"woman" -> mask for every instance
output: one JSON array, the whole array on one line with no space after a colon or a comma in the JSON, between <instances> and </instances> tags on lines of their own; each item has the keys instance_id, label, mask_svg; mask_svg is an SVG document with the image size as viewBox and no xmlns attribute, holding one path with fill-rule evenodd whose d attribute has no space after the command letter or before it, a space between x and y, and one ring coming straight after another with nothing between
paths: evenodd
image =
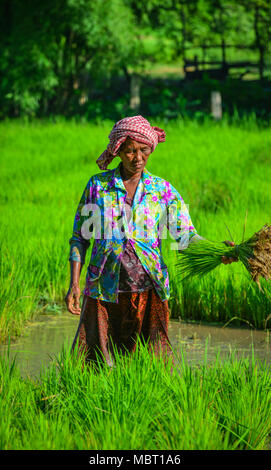
<instances>
[{"instance_id":1,"label":"woman","mask_svg":"<svg viewBox=\"0 0 271 470\"><path fill-rule=\"evenodd\" d=\"M114 359L114 348L121 352L131 352L135 350L138 336L157 352L161 351L167 353L171 351L168 336L169 308L168 309L169 289L168 271L161 254L161 239L165 225L176 241L178 248L182 248L202 237L198 235L181 196L169 182L148 172L146 166L149 158L159 142L165 142L165 132L157 127L152 127L148 121L141 116L123 118L115 124L109 136L110 143L96 162L101 170L106 170L109 163L118 155L121 161L117 168L97 174L90 178L84 191L76 212L72 237L70 242L71 283L65 299L68 309L72 314L81 315L73 346L79 341L79 349L85 354L86 360L95 360L97 353L101 353L104 360L111 366ZM87 271L82 308L79 307L80 293L79 282L81 269L85 261L85 255L93 235L94 239L90 262ZM226 264L234 259L223 259Z\"/></svg>"}]
</instances>

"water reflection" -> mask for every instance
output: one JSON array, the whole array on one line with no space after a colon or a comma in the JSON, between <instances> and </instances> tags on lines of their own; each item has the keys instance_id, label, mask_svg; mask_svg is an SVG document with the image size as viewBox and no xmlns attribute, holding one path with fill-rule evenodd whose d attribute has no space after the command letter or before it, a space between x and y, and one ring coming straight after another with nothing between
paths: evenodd
<instances>
[{"instance_id":1,"label":"water reflection","mask_svg":"<svg viewBox=\"0 0 271 470\"><path fill-rule=\"evenodd\" d=\"M64 313L60 315L42 315L38 317L36 321L32 323L27 327L24 335L17 341L9 346L11 359L15 357L22 376L39 376L40 371L42 366L47 366L55 355L59 353L63 345L71 343L75 335L76 330L78 326L79 317L73 315L68 313ZM2 354L8 349L8 345L1 345L0 350Z\"/></svg>"},{"instance_id":2,"label":"water reflection","mask_svg":"<svg viewBox=\"0 0 271 470\"><path fill-rule=\"evenodd\" d=\"M221 360L225 359L233 349L239 355L245 355L251 357L253 344L254 357L270 363L271 355L271 347L269 339L269 332L242 328L223 327L175 321L171 319L169 327L169 337L174 348L178 350L182 349L188 362L192 364L202 363L206 360L210 362L215 358L219 349ZM38 376L42 366L47 366L54 356L58 354L64 344L71 344L77 330L79 318L66 312L58 316L54 315L42 315L33 323L27 327L24 336L15 343L10 345L10 358L17 356L17 363L22 376ZM1 355L7 350L7 346L3 344L0 348Z\"/></svg>"},{"instance_id":3,"label":"water reflection","mask_svg":"<svg viewBox=\"0 0 271 470\"><path fill-rule=\"evenodd\" d=\"M253 353L256 359L265 361L270 363L271 357L271 350L270 333L263 331L245 328L238 328L218 326L214 326L207 324L199 324L184 322L180 322L171 320L169 327L169 336L172 342L173 347L178 349L182 348L185 353L185 357L189 363L201 363L207 360L209 362L216 358L218 350L220 359L225 360L233 351L236 357L246 356L251 358Z\"/></svg>"}]
</instances>

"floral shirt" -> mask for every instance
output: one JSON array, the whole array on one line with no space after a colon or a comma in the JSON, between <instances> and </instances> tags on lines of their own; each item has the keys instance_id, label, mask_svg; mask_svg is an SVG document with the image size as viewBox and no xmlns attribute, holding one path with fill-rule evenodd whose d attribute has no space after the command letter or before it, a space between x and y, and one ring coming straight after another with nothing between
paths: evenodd
<instances>
[{"instance_id":1,"label":"floral shirt","mask_svg":"<svg viewBox=\"0 0 271 470\"><path fill-rule=\"evenodd\" d=\"M133 199L131 217L128 221L124 210L127 193L120 172L120 163L118 167L92 176L88 182L84 190L75 215L72 237L70 239L70 260L80 261L84 265L86 252L90 244L90 239L93 238L93 243L90 261L87 270L85 289L83 293L91 297L111 302L118 302L121 259L128 240L146 272L151 279L154 287L162 300L168 299L170 295L168 270L162 256L161 247L161 239L166 238L168 231L176 241L174 248L182 249L186 247L193 237L200 237L192 223L187 207L177 190L167 181L152 174L145 167L140 179Z\"/></svg>"},{"instance_id":2,"label":"floral shirt","mask_svg":"<svg viewBox=\"0 0 271 470\"><path fill-rule=\"evenodd\" d=\"M153 288L153 284L151 279L145 270L138 257L136 254L134 249L129 240L127 240L122 256L120 260L120 272L119 285L118 292L141 292ZM132 208L131 210L133 199L126 197L125 206L126 214L128 223L130 221L132 213Z\"/></svg>"}]
</instances>

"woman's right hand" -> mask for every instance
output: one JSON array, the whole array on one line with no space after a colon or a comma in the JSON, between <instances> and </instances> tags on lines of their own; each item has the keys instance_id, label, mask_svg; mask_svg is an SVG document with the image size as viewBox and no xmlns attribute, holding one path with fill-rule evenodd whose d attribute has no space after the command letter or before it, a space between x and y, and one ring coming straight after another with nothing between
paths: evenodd
<instances>
[{"instance_id":1,"label":"woman's right hand","mask_svg":"<svg viewBox=\"0 0 271 470\"><path fill-rule=\"evenodd\" d=\"M67 306L68 311L75 315L80 315L81 311L80 304L80 295L81 293L80 288L78 284L72 284L69 288L69 289L65 297L65 301Z\"/></svg>"}]
</instances>

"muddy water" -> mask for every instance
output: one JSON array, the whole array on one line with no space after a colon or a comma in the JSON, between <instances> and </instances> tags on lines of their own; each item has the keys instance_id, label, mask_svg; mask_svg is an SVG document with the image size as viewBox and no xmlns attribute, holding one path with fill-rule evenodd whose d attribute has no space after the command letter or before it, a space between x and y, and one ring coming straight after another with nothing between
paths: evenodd
<instances>
[{"instance_id":1,"label":"muddy water","mask_svg":"<svg viewBox=\"0 0 271 470\"><path fill-rule=\"evenodd\" d=\"M196 363L210 362L216 359L218 352L220 360L225 360L230 354L234 353L236 358L245 357L252 358L253 355L256 360L264 361L270 365L271 363L271 340L269 331L261 331L253 329L217 326L213 326L209 324L198 324L185 322L171 321L169 327L169 337L172 343L172 346L178 350L183 352L185 358L189 363L198 364Z\"/></svg>"},{"instance_id":2,"label":"muddy water","mask_svg":"<svg viewBox=\"0 0 271 470\"><path fill-rule=\"evenodd\" d=\"M215 359L219 350L221 360L227 358L231 352L235 351L237 357L244 355L250 357L253 349L255 358L271 363L271 340L269 332L243 328L212 326L208 324L198 324L171 320L169 327L169 337L175 350L182 350L187 361L192 364L198 364L206 361L210 362ZM16 361L22 376L33 376L38 377L42 367L48 365L54 356L58 354L64 344L70 346L76 333L79 317L66 313L59 315L43 315L27 327L24 335L17 342L10 345L10 358L16 357ZM7 350L7 345L1 345L0 354L4 355Z\"/></svg>"}]
</instances>

